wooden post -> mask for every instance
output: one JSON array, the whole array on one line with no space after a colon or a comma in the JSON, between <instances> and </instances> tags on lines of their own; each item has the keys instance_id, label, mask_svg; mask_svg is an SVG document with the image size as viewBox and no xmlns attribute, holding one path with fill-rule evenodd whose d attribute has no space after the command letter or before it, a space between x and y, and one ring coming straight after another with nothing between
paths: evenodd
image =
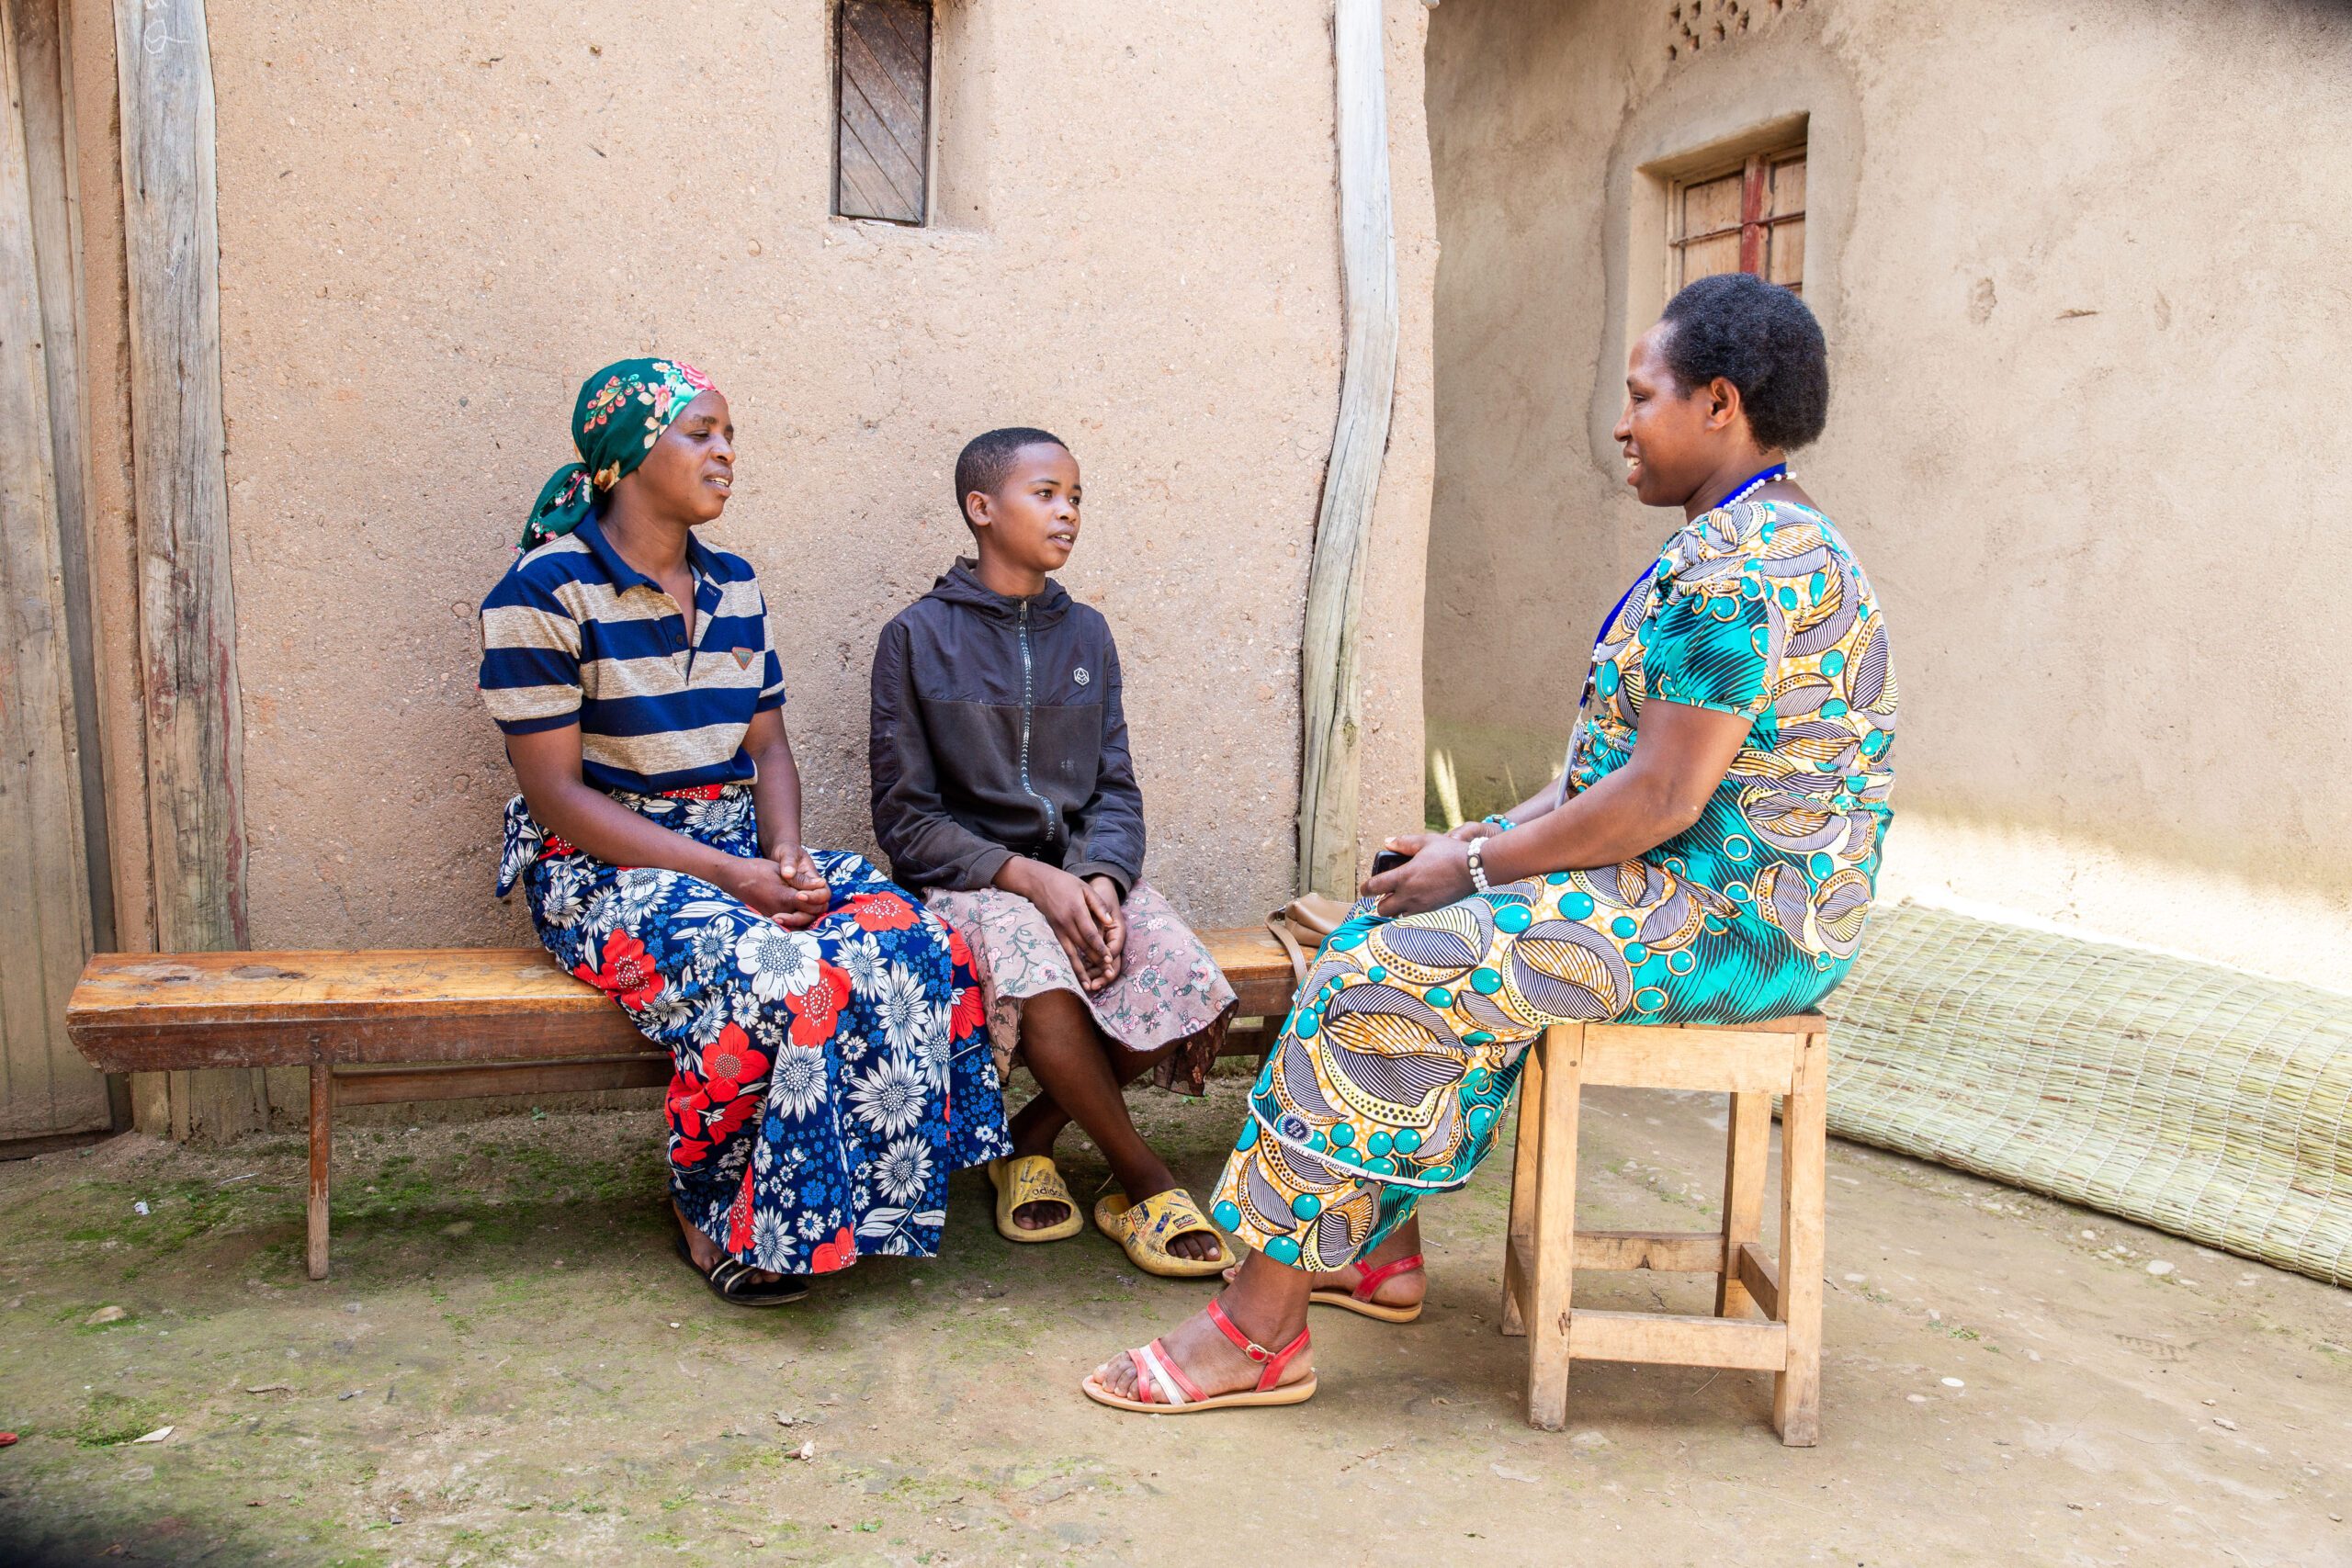
<instances>
[{"instance_id":1,"label":"wooden post","mask_svg":"<svg viewBox=\"0 0 2352 1568\"><path fill-rule=\"evenodd\" d=\"M1377 489L1388 438L1398 357L1398 297L1385 79L1384 0L1337 0L1334 33L1342 274L1346 331L1340 404L1311 559L1302 649L1302 706L1305 727L1299 815L1300 881L1306 888L1345 897L1355 887L1362 703L1358 666L1362 600Z\"/></svg>"},{"instance_id":2,"label":"wooden post","mask_svg":"<svg viewBox=\"0 0 2352 1568\"><path fill-rule=\"evenodd\" d=\"M324 1280L329 1271L330 1223L329 1205L334 1095L334 1069L331 1061L314 1061L309 1068L310 1111L310 1174L306 1227L308 1277Z\"/></svg>"},{"instance_id":3,"label":"wooden post","mask_svg":"<svg viewBox=\"0 0 2352 1568\"><path fill-rule=\"evenodd\" d=\"M1537 1156L1542 1139L1542 1105L1544 1052L1542 1035L1527 1046L1520 1079L1511 1194L1507 1230L1504 1290L1499 1329L1508 1337L1526 1333L1519 1299L1525 1286L1520 1260L1534 1257L1536 1226Z\"/></svg>"},{"instance_id":4,"label":"wooden post","mask_svg":"<svg viewBox=\"0 0 2352 1568\"><path fill-rule=\"evenodd\" d=\"M1771 1123L1770 1094L1736 1091L1730 1093L1721 1268L1714 1311L1717 1317L1744 1317L1754 1303L1739 1278L1741 1247L1758 1237Z\"/></svg>"},{"instance_id":5,"label":"wooden post","mask_svg":"<svg viewBox=\"0 0 2352 1568\"><path fill-rule=\"evenodd\" d=\"M1540 1044L1544 1055L1538 1123L1533 1279L1526 1325L1529 1341L1528 1407L1530 1424L1553 1432L1565 1427L1570 1367L1571 1303L1575 1249L1575 1206L1584 1025L1573 1024L1552 1027Z\"/></svg>"},{"instance_id":6,"label":"wooden post","mask_svg":"<svg viewBox=\"0 0 2352 1568\"><path fill-rule=\"evenodd\" d=\"M1787 1325L1787 1367L1774 1378L1773 1424L1788 1446L1814 1446L1818 1435L1821 1322L1825 1256L1826 1035L1805 1035L1796 1077L1782 1104L1782 1176L1779 1294L1775 1316Z\"/></svg>"},{"instance_id":7,"label":"wooden post","mask_svg":"<svg viewBox=\"0 0 2352 1568\"><path fill-rule=\"evenodd\" d=\"M4 0L17 50L39 280L61 570L74 702L74 718L83 808L85 857L94 945L100 952L117 949L103 755L99 731L96 639L97 610L92 583L82 381L81 233L70 43L64 13L72 0Z\"/></svg>"},{"instance_id":8,"label":"wooden post","mask_svg":"<svg viewBox=\"0 0 2352 1568\"><path fill-rule=\"evenodd\" d=\"M246 946L240 697L235 661L221 379L212 77L202 0L116 0L114 7L130 351L130 404L150 829L157 944L166 952ZM191 1075L172 1120L196 1136L225 1136L262 1124L266 1111L260 1075L238 1069Z\"/></svg>"}]
</instances>

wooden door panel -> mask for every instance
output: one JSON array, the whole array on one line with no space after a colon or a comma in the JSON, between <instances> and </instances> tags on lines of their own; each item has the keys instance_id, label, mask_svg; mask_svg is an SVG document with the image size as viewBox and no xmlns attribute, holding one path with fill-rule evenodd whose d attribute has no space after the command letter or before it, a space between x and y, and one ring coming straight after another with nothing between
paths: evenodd
<instances>
[{"instance_id":1,"label":"wooden door panel","mask_svg":"<svg viewBox=\"0 0 2352 1568\"><path fill-rule=\"evenodd\" d=\"M0 75L5 75L7 112L0 118L0 1140L105 1127L111 1122L106 1081L79 1058L64 1030L64 1007L92 942L62 547L55 480L25 103L28 90L55 85L23 77L17 44L22 0L0 0Z\"/></svg>"},{"instance_id":2,"label":"wooden door panel","mask_svg":"<svg viewBox=\"0 0 2352 1568\"><path fill-rule=\"evenodd\" d=\"M836 148L836 211L842 216L921 224L926 217L932 17L930 0L842 0L839 13Z\"/></svg>"}]
</instances>

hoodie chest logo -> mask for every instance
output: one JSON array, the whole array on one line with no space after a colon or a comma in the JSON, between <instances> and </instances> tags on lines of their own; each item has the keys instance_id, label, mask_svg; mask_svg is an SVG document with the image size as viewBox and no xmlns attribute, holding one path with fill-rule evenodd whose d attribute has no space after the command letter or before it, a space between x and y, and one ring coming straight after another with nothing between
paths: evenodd
<instances>
[{"instance_id":1,"label":"hoodie chest logo","mask_svg":"<svg viewBox=\"0 0 2352 1568\"><path fill-rule=\"evenodd\" d=\"M1082 687L1091 683L1091 676L1087 669L1081 666L1076 668L1073 672L1073 679L1077 684Z\"/></svg>"}]
</instances>

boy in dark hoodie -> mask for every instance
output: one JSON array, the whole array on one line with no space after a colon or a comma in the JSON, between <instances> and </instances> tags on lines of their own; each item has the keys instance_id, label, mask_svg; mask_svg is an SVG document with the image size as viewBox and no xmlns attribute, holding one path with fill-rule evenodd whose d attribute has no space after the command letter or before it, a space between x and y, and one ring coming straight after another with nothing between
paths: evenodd
<instances>
[{"instance_id":1,"label":"boy in dark hoodie","mask_svg":"<svg viewBox=\"0 0 2352 1568\"><path fill-rule=\"evenodd\" d=\"M1025 1060L1042 1090L1010 1124L1015 1155L990 1164L1000 1234L1023 1244L1060 1240L1083 1228L1079 1208L1051 1159L1056 1136L1074 1119L1107 1157L1115 1186L1095 1205L1094 1219L1145 1271L1176 1278L1213 1275L1232 1262L1224 1242L1129 1120L1122 1089L1155 1067L1198 1086L1235 1006L1235 995L1198 939L1142 876L1146 840L1141 798L1129 755L1117 655L1106 620L1046 576L1066 563L1080 536L1080 468L1063 442L1040 429L989 431L967 445L956 467L957 502L978 547L882 631L872 674L871 784L874 830L899 883L917 892L970 946L1000 1068Z\"/></svg>"}]
</instances>

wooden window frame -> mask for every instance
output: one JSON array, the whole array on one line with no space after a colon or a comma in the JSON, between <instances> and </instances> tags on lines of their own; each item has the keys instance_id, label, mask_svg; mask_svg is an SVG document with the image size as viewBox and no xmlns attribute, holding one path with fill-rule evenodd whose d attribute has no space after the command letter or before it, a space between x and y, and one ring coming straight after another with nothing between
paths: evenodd
<instances>
[{"instance_id":1,"label":"wooden window frame","mask_svg":"<svg viewBox=\"0 0 2352 1568\"><path fill-rule=\"evenodd\" d=\"M854 221L887 222L901 227L924 227L930 224L933 179L931 168L938 44L936 0L903 0L922 11L924 40L922 122L915 175L919 183L913 217L844 211L842 141L854 133L846 117L846 95L857 89L849 77L849 5L842 0L833 0L834 96L831 215Z\"/></svg>"},{"instance_id":2,"label":"wooden window frame","mask_svg":"<svg viewBox=\"0 0 2352 1568\"><path fill-rule=\"evenodd\" d=\"M1691 280L1686 273L1688 254L1692 246L1736 233L1739 236L1738 271L1767 277L1771 232L1788 223L1804 221L1806 209L1802 206L1791 212L1768 212L1774 172L1779 166L1807 160L1807 142L1798 141L1749 153L1741 160L1673 180L1667 205L1669 297ZM1684 214L1686 193L1693 186L1711 183L1736 172L1742 175L1740 212L1737 222L1695 234L1676 232ZM1802 273L1792 289L1803 294Z\"/></svg>"}]
</instances>

